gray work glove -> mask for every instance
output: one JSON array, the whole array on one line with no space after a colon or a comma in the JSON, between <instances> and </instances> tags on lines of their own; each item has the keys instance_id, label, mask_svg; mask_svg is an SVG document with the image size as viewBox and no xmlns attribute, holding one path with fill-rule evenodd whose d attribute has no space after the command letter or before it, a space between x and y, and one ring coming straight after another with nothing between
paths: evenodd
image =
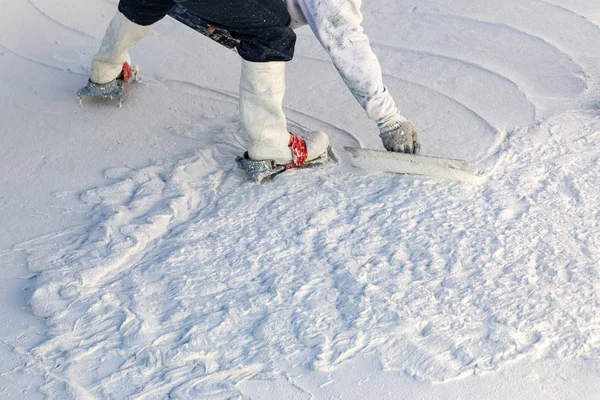
<instances>
[{"instance_id":1,"label":"gray work glove","mask_svg":"<svg viewBox=\"0 0 600 400\"><path fill-rule=\"evenodd\" d=\"M398 115L380 126L380 135L385 149L392 152L400 152L412 154L418 154L420 150L420 145L418 142L416 129L411 121L403 117Z\"/></svg>"}]
</instances>

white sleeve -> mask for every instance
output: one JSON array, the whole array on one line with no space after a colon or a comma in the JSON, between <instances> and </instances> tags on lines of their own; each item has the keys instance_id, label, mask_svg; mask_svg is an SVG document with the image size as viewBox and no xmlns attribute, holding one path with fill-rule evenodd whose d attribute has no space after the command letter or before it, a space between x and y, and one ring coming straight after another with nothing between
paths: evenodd
<instances>
[{"instance_id":1,"label":"white sleeve","mask_svg":"<svg viewBox=\"0 0 600 400\"><path fill-rule=\"evenodd\" d=\"M308 23L317 38L328 53L346 85L371 119L378 123L388 120L398 112L395 105L394 101L383 83L381 67L377 58L370 46L368 37L364 34L362 24L363 17L360 11L362 0L285 0L294 24L295 20L297 26Z\"/></svg>"},{"instance_id":2,"label":"white sleeve","mask_svg":"<svg viewBox=\"0 0 600 400\"><path fill-rule=\"evenodd\" d=\"M291 17L291 21L290 28L295 29L308 24L308 23L300 6L298 3L298 0L284 0L288 11Z\"/></svg>"}]
</instances>

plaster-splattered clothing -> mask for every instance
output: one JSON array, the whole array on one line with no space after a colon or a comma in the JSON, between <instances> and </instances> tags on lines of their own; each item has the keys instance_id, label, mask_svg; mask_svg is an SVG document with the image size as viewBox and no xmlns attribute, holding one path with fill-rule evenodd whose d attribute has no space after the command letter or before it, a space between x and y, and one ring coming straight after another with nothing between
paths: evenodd
<instances>
[{"instance_id":1,"label":"plaster-splattered clothing","mask_svg":"<svg viewBox=\"0 0 600 400\"><path fill-rule=\"evenodd\" d=\"M290 17L281 0L120 0L119 9L129 20L139 25L148 26L153 24L163 18L174 4L178 3L200 17L206 22L216 27L228 30L233 37L241 41L237 51L243 59L254 62L287 61L292 60L296 37L290 26Z\"/></svg>"},{"instance_id":2,"label":"plaster-splattered clothing","mask_svg":"<svg viewBox=\"0 0 600 400\"><path fill-rule=\"evenodd\" d=\"M396 104L383 84L381 68L378 60L370 46L368 38L363 32L362 23L363 18L360 9L363 0L284 0L292 20L292 29L308 24L322 45L329 54L335 66L349 89L371 119L378 123L384 122L397 114Z\"/></svg>"},{"instance_id":3,"label":"plaster-splattered clothing","mask_svg":"<svg viewBox=\"0 0 600 400\"><path fill-rule=\"evenodd\" d=\"M121 0L118 9L130 20L141 25L149 25L163 18L176 1L215 26L227 29L237 38L242 40L238 50L243 59L255 62L278 61L287 61L292 58L295 36L289 25L293 28L308 24L320 42L330 55L334 64L350 90L372 120L382 123L392 118L397 112L394 101L383 84L380 63L370 47L369 41L362 28L361 0L284 0L290 15L286 13L281 0Z\"/></svg>"}]
</instances>

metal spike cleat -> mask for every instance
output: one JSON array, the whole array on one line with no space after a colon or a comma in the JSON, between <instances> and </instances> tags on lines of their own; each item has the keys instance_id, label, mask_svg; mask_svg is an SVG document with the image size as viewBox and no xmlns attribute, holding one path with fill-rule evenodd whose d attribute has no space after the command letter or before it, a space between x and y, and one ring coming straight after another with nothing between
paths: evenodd
<instances>
[{"instance_id":1,"label":"metal spike cleat","mask_svg":"<svg viewBox=\"0 0 600 400\"><path fill-rule=\"evenodd\" d=\"M291 168L284 165L278 165L272 160L267 160L257 161L250 159L246 151L242 156L238 156L236 160L238 167L244 171L253 181L260 184ZM328 150L319 157L313 160L307 162L303 165L295 168L308 168L324 164L330 161L337 162L337 158L333 152L331 146L329 146Z\"/></svg>"},{"instance_id":2,"label":"metal spike cleat","mask_svg":"<svg viewBox=\"0 0 600 400\"><path fill-rule=\"evenodd\" d=\"M113 100L119 100L119 107L122 107L122 101L124 90L124 84L132 79L138 81L138 76L139 68L136 67L132 69L128 63L124 63L122 74L117 79L105 84L99 84L89 81L86 86L77 91L77 95L81 106L83 97L89 97Z\"/></svg>"},{"instance_id":3,"label":"metal spike cleat","mask_svg":"<svg viewBox=\"0 0 600 400\"><path fill-rule=\"evenodd\" d=\"M105 84L98 84L88 81L87 85L77 91L77 95L80 99L80 100L84 97L91 97L109 99L121 99L123 95L123 89L124 83L123 79L119 78Z\"/></svg>"},{"instance_id":4,"label":"metal spike cleat","mask_svg":"<svg viewBox=\"0 0 600 400\"><path fill-rule=\"evenodd\" d=\"M272 160L268 160L256 161L249 158L247 151L243 155L236 158L236 162L239 168L246 172L249 177L257 183L262 183L266 180L273 178L276 175L285 171L286 167L282 165L278 165Z\"/></svg>"}]
</instances>

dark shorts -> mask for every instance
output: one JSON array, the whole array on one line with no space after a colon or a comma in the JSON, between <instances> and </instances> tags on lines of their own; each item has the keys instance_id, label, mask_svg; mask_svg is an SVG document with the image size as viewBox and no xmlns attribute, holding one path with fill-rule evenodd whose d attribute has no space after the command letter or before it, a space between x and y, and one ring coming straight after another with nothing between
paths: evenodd
<instances>
[{"instance_id":1,"label":"dark shorts","mask_svg":"<svg viewBox=\"0 0 600 400\"><path fill-rule=\"evenodd\" d=\"M228 30L234 38L239 39L238 53L246 60L256 62L281 61L290 61L293 57L296 36L290 26L291 18L282 0L178 0L177 2L211 25ZM174 4L174 0L120 0L119 9L128 19L140 25L150 25L163 18Z\"/></svg>"}]
</instances>

